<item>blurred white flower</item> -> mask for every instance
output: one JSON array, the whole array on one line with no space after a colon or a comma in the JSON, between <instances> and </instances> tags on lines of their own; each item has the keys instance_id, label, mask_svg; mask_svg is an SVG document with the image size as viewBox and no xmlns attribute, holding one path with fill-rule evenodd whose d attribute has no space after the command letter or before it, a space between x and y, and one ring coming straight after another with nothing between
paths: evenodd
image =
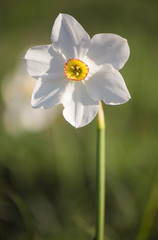
<instances>
[{"instance_id":1,"label":"blurred white flower","mask_svg":"<svg viewBox=\"0 0 158 240\"><path fill-rule=\"evenodd\" d=\"M52 122L58 114L57 112L57 108L49 109L47 112L42 109L33 109L30 105L31 94L36 80L32 78L27 74L26 65L22 62L16 66L14 73L8 73L4 78L2 86L2 96L4 103L4 109L3 116L4 124L6 131L10 134L18 134L24 130L33 132L37 132L43 130L48 127L49 127Z\"/></svg>"},{"instance_id":2,"label":"blurred white flower","mask_svg":"<svg viewBox=\"0 0 158 240\"><path fill-rule=\"evenodd\" d=\"M28 72L33 77L37 79L32 96L32 105L34 108L38 108L42 107L47 109L59 104L63 104L64 107L63 114L67 121L76 128L84 126L91 122L97 114L99 106L99 101L104 101L104 103L112 105L122 104L126 102L131 98L123 78L118 70L122 68L128 59L130 52L127 40L115 34L95 34L91 40L87 33L83 28L72 16L65 14L59 14L54 24L51 36L52 44L48 45L38 46L33 47L28 50L25 56Z\"/></svg>"}]
</instances>

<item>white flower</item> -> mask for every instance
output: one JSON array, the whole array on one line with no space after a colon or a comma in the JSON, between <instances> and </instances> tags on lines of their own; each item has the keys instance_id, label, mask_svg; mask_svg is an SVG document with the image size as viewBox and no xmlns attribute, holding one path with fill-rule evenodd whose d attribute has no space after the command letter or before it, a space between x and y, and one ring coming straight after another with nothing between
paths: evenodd
<instances>
[{"instance_id":1,"label":"white flower","mask_svg":"<svg viewBox=\"0 0 158 240\"><path fill-rule=\"evenodd\" d=\"M37 80L32 96L32 107L37 108L42 107L47 109L59 104L63 104L64 108L63 113L64 117L69 123L75 127L81 127L86 125L94 119L98 111L99 105L99 101L104 101L104 103L112 105L122 104L126 102L130 99L130 95L124 81L122 76L118 71L124 66L130 54L129 47L126 39L114 34L95 34L91 40L87 33L83 28L73 17L66 14L59 14L54 23L51 36L52 44L48 45L38 46L33 47L28 50L25 56L28 73Z\"/></svg>"},{"instance_id":2,"label":"white flower","mask_svg":"<svg viewBox=\"0 0 158 240\"><path fill-rule=\"evenodd\" d=\"M46 127L50 126L53 120L57 115L57 107L45 112L43 109L39 109L33 110L30 105L30 101L31 97L32 89L34 86L35 82L27 73L24 64L21 63L16 66L15 73L9 72L4 78L2 86L2 96L4 103L3 120L5 128L8 133L12 135L16 135L22 133L23 130L31 131L32 132L36 132L44 130Z\"/></svg>"}]
</instances>

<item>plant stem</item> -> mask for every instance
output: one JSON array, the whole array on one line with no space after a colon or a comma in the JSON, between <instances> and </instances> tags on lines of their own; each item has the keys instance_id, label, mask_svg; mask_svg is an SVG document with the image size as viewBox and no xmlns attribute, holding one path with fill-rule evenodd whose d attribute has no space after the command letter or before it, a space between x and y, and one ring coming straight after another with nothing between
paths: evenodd
<instances>
[{"instance_id":1,"label":"plant stem","mask_svg":"<svg viewBox=\"0 0 158 240\"><path fill-rule=\"evenodd\" d=\"M154 185L151 191L151 195L150 193L149 198L147 201L147 203L144 212L140 228L138 233L137 240L145 240L149 239L151 233L152 227L153 223L154 225L154 220L157 212L158 206L158 189L157 185Z\"/></svg>"},{"instance_id":2,"label":"plant stem","mask_svg":"<svg viewBox=\"0 0 158 240\"><path fill-rule=\"evenodd\" d=\"M105 124L103 108L101 102L100 103L97 121L97 151L96 174L97 200L97 204L96 223L96 240L103 240L104 238L104 231L105 211L105 177L106 173L105 168Z\"/></svg>"}]
</instances>

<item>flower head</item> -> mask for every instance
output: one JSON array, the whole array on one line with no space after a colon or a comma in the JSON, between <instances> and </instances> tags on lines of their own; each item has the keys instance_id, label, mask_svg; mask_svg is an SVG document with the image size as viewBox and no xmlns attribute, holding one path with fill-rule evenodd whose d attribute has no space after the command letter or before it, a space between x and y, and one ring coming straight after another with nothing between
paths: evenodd
<instances>
[{"instance_id":1,"label":"flower head","mask_svg":"<svg viewBox=\"0 0 158 240\"><path fill-rule=\"evenodd\" d=\"M52 44L32 47L27 52L25 56L28 73L33 77L37 79L33 92L31 101L34 108L49 108L62 103L64 107L63 114L65 119L76 128L84 126L91 122L97 114L99 106L99 101L103 101L105 104L116 105L125 103L130 99L130 95L124 81L122 75L118 72L124 65L128 59L130 52L127 40L115 34L95 34L91 40L87 33L83 28L72 16L65 14L59 14L54 23L51 36Z\"/></svg>"},{"instance_id":2,"label":"flower head","mask_svg":"<svg viewBox=\"0 0 158 240\"><path fill-rule=\"evenodd\" d=\"M3 120L5 129L9 134L13 135L17 135L23 132L24 130L32 132L38 132L44 130L51 125L53 121L58 115L57 108L49 109L51 110L46 112L42 109L33 110L30 105L30 100L33 87L36 81L28 75L25 68L24 64L20 62L15 69L15 72L8 72L4 79L2 83L2 98L4 103Z\"/></svg>"}]
</instances>

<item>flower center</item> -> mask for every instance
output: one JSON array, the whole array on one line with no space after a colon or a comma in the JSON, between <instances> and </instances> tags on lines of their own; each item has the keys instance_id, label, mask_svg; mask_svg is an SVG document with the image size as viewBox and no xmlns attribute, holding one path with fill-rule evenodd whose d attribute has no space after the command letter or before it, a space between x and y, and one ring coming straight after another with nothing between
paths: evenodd
<instances>
[{"instance_id":1,"label":"flower center","mask_svg":"<svg viewBox=\"0 0 158 240\"><path fill-rule=\"evenodd\" d=\"M64 73L67 78L71 80L77 81L81 81L81 80L85 79L89 71L89 69L87 65L83 62L81 60L75 59L69 59L65 65L64 68Z\"/></svg>"}]
</instances>

